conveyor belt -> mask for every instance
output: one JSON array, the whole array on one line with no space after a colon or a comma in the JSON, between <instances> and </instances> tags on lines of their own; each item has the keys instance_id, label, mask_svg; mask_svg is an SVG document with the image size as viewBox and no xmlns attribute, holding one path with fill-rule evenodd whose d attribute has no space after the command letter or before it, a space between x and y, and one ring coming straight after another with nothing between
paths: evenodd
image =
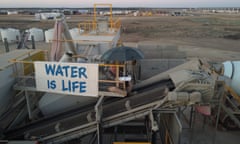
<instances>
[{"instance_id":1,"label":"conveyor belt","mask_svg":"<svg viewBox=\"0 0 240 144\"><path fill-rule=\"evenodd\" d=\"M5 133L6 139L15 139L22 138L27 135L36 137L45 142L51 141L57 142L61 142L87 134L96 131L97 127L95 116L94 105L91 105L84 108L72 110L62 114L56 116L43 119L27 125L25 126L10 130ZM148 114L153 108L158 107L164 102L165 94L165 88L167 87L172 88L173 86L171 80L164 80L149 86L144 87L140 89L135 89L134 93L124 98L111 98L107 100L103 103L102 110L102 127L109 127L123 123L143 116Z\"/></svg>"}]
</instances>

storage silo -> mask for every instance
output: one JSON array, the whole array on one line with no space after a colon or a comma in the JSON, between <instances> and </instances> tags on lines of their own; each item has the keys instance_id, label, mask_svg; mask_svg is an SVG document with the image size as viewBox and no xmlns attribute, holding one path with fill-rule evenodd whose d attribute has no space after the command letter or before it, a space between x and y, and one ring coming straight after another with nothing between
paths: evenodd
<instances>
[{"instance_id":1,"label":"storage silo","mask_svg":"<svg viewBox=\"0 0 240 144\"><path fill-rule=\"evenodd\" d=\"M43 30L38 28L32 28L26 31L30 33L29 36L28 40L31 40L31 37L34 36L34 40L38 42L39 41L44 41L44 37Z\"/></svg>"},{"instance_id":2,"label":"storage silo","mask_svg":"<svg viewBox=\"0 0 240 144\"><path fill-rule=\"evenodd\" d=\"M228 77L229 79L230 77L230 81L229 85L239 96L240 94L240 85L239 87L240 79L240 61L227 61L223 63L224 67L224 76Z\"/></svg>"},{"instance_id":3,"label":"storage silo","mask_svg":"<svg viewBox=\"0 0 240 144\"><path fill-rule=\"evenodd\" d=\"M1 29L1 34L2 40L3 42L6 37L8 41L10 43L16 42L17 41L17 37L21 38L20 37L20 31L17 29L10 28L2 30Z\"/></svg>"},{"instance_id":4,"label":"storage silo","mask_svg":"<svg viewBox=\"0 0 240 144\"><path fill-rule=\"evenodd\" d=\"M46 43L50 43L51 41L52 39L53 41L54 29L50 29L46 31L45 32L45 41Z\"/></svg>"}]
</instances>

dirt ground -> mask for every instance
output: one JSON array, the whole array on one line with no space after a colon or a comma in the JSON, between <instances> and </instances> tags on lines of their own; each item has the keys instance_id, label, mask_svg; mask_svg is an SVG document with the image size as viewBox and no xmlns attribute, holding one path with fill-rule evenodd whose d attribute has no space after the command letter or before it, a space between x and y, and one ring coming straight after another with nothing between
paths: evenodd
<instances>
[{"instance_id":1,"label":"dirt ground","mask_svg":"<svg viewBox=\"0 0 240 144\"><path fill-rule=\"evenodd\" d=\"M160 45L163 44L167 44L176 45L181 51L185 51L188 57L203 57L208 58L212 60L218 61L231 60L235 60L239 59L240 52L239 48L240 44L240 15L219 15L213 14L215 15L191 16L181 16L177 17L171 16L164 16L142 17L120 17L122 24L122 35L121 39L125 45L135 46L139 43L148 43ZM35 20L34 16L0 16L0 28L7 28L11 27L20 29L22 31L29 28L36 27L41 28L45 30L53 27L54 21L50 20L42 21ZM92 17L71 16L66 20L70 28L77 27L79 22L92 19ZM3 51L4 48L1 46L0 50Z\"/></svg>"},{"instance_id":2,"label":"dirt ground","mask_svg":"<svg viewBox=\"0 0 240 144\"><path fill-rule=\"evenodd\" d=\"M190 16L186 17L146 17L122 18L123 32L122 38L124 42L153 43L161 45L162 44L169 44L178 46L179 50L185 51L189 57L203 57L208 58L215 61L238 60L240 55L239 51L240 41L239 42L240 34L240 24L239 15L209 15L207 16L199 16L195 17Z\"/></svg>"},{"instance_id":3,"label":"dirt ground","mask_svg":"<svg viewBox=\"0 0 240 144\"><path fill-rule=\"evenodd\" d=\"M240 15L206 15L204 16L187 16L173 17L169 16L139 17L120 17L122 24L122 36L121 38L124 44L130 46L135 47L139 44L171 45L175 45L180 51L186 52L188 58L194 58L196 57L209 59L213 61L240 60ZM239 132L228 133L224 131L221 131L216 134L219 138L214 142L208 140L212 137L215 139L214 131L208 131L205 129L200 129L200 131L190 132L193 134L184 134L182 140L184 144L194 143L198 144L219 143L238 143L239 139ZM0 16L0 28L17 28L22 31L29 28L36 27L41 28L45 30L53 27L54 21L36 21L33 16ZM70 28L77 27L78 23L83 20L92 19L88 17L71 16L67 21ZM50 47L50 45L43 42L36 42L36 48L46 49ZM186 135L198 135L197 140L189 143L188 137L184 137ZM4 53L5 51L2 41L0 44L0 53ZM10 47L11 50L15 49L16 44L11 44ZM197 134L205 134L200 136ZM224 138L229 137L229 140Z\"/></svg>"}]
</instances>

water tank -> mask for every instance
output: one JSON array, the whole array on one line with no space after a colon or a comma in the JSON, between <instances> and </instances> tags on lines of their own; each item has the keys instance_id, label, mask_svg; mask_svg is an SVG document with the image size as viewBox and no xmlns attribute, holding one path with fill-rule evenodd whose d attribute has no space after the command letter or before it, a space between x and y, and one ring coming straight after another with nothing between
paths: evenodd
<instances>
[{"instance_id":1,"label":"water tank","mask_svg":"<svg viewBox=\"0 0 240 144\"><path fill-rule=\"evenodd\" d=\"M45 41L46 43L50 43L51 41L52 39L53 41L54 29L50 29L46 31L45 32Z\"/></svg>"},{"instance_id":2,"label":"water tank","mask_svg":"<svg viewBox=\"0 0 240 144\"><path fill-rule=\"evenodd\" d=\"M32 28L26 31L30 33L28 40L31 40L31 37L34 36L34 40L38 42L40 41L44 41L44 37L43 30L38 28Z\"/></svg>"},{"instance_id":3,"label":"water tank","mask_svg":"<svg viewBox=\"0 0 240 144\"><path fill-rule=\"evenodd\" d=\"M228 77L229 79L230 77L230 82L229 86L239 95L240 95L240 61L227 61L223 63L224 67L224 76Z\"/></svg>"},{"instance_id":4,"label":"water tank","mask_svg":"<svg viewBox=\"0 0 240 144\"><path fill-rule=\"evenodd\" d=\"M10 43L12 43L17 41L17 35L20 39L20 31L17 29L9 28L7 29L1 30L1 34L2 40L3 42L6 37L8 41Z\"/></svg>"}]
</instances>

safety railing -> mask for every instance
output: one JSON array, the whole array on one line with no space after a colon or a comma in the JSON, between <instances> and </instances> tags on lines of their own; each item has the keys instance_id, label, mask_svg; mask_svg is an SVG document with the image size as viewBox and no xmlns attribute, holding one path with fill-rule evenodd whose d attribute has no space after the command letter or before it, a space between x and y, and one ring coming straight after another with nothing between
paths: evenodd
<instances>
[{"instance_id":1,"label":"safety railing","mask_svg":"<svg viewBox=\"0 0 240 144\"><path fill-rule=\"evenodd\" d=\"M81 33L85 34L92 31L96 30L97 26L97 23L93 21L84 21L86 22L82 22L78 24L78 26L79 34L83 34ZM81 31L82 29L83 31L84 32Z\"/></svg>"},{"instance_id":2,"label":"safety railing","mask_svg":"<svg viewBox=\"0 0 240 144\"><path fill-rule=\"evenodd\" d=\"M78 24L79 35L80 34L88 34L89 32L96 31L97 29L97 21L85 21ZM121 22L119 18L115 20L109 20L108 23L108 28L112 31L116 30L114 31L116 31L120 29L121 27Z\"/></svg>"},{"instance_id":3,"label":"safety railing","mask_svg":"<svg viewBox=\"0 0 240 144\"><path fill-rule=\"evenodd\" d=\"M99 91L111 92L122 93L120 94L126 93L127 87L126 89L127 82L132 79L131 78L125 77L125 65L121 64L99 64ZM15 87L19 87L19 89L23 89L34 90L36 87L35 78L34 61L46 61L47 63L47 59L42 59L40 55L44 54L48 54L47 51L41 51L41 52L31 55L31 53L27 53L25 56L27 58L23 59L14 59L9 62L12 62L15 75L14 73L14 77L16 77L17 82L15 86Z\"/></svg>"},{"instance_id":4,"label":"safety railing","mask_svg":"<svg viewBox=\"0 0 240 144\"><path fill-rule=\"evenodd\" d=\"M114 21L111 23L110 22L110 26L112 23L112 27L116 29L120 29L121 27L121 22L119 18L118 19Z\"/></svg>"},{"instance_id":5,"label":"safety railing","mask_svg":"<svg viewBox=\"0 0 240 144\"><path fill-rule=\"evenodd\" d=\"M110 86L115 86L116 88L120 88L120 89L125 91L126 89L126 83L131 79L126 76L126 74L125 65L111 64L100 64L99 67L99 87L103 86L103 88L107 88L104 86L112 87Z\"/></svg>"},{"instance_id":6,"label":"safety railing","mask_svg":"<svg viewBox=\"0 0 240 144\"><path fill-rule=\"evenodd\" d=\"M44 50L41 50L37 51L33 51L27 52L22 55L15 58L16 59L12 59L8 62L10 62L14 64L13 66L14 72L14 76L18 77L22 76L26 76L30 75L34 72L34 68L33 63L35 61L48 61L48 51Z\"/></svg>"}]
</instances>

